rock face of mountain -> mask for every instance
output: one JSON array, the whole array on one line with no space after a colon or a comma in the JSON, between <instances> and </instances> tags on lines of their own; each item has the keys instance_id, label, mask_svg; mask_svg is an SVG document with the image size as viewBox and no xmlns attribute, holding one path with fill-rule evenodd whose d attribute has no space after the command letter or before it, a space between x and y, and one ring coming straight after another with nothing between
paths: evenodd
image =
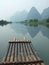
<instances>
[{"instance_id":1,"label":"rock face of mountain","mask_svg":"<svg viewBox=\"0 0 49 65\"><path fill-rule=\"evenodd\" d=\"M22 21L26 20L27 14L27 12L25 11L21 11L23 12L16 12L15 15L14 15L9 19L14 22L20 21Z\"/></svg>"},{"instance_id":2,"label":"rock face of mountain","mask_svg":"<svg viewBox=\"0 0 49 65\"><path fill-rule=\"evenodd\" d=\"M45 9L44 9L42 14L41 15L42 19L46 19L49 18L49 7Z\"/></svg>"},{"instance_id":3,"label":"rock face of mountain","mask_svg":"<svg viewBox=\"0 0 49 65\"><path fill-rule=\"evenodd\" d=\"M35 7L32 7L29 13L28 12L27 20L33 19L37 19L40 20L41 19L41 15L40 14Z\"/></svg>"}]
</instances>

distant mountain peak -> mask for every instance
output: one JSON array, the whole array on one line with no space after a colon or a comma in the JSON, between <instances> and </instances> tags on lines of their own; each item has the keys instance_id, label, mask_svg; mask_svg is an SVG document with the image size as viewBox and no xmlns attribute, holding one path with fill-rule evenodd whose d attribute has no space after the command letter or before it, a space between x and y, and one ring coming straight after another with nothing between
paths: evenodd
<instances>
[{"instance_id":1,"label":"distant mountain peak","mask_svg":"<svg viewBox=\"0 0 49 65\"><path fill-rule=\"evenodd\" d=\"M39 13L40 14L36 8L34 7L32 7L30 11L35 11Z\"/></svg>"},{"instance_id":2,"label":"distant mountain peak","mask_svg":"<svg viewBox=\"0 0 49 65\"><path fill-rule=\"evenodd\" d=\"M39 13L35 7L32 7L29 13L28 14L27 20L28 19L40 19L41 17L40 13Z\"/></svg>"},{"instance_id":3,"label":"distant mountain peak","mask_svg":"<svg viewBox=\"0 0 49 65\"><path fill-rule=\"evenodd\" d=\"M49 7L45 9L44 9L41 15L42 17L42 19L46 19L49 18Z\"/></svg>"},{"instance_id":4,"label":"distant mountain peak","mask_svg":"<svg viewBox=\"0 0 49 65\"><path fill-rule=\"evenodd\" d=\"M31 10L33 9L34 10L38 10L34 7L32 7Z\"/></svg>"},{"instance_id":5,"label":"distant mountain peak","mask_svg":"<svg viewBox=\"0 0 49 65\"><path fill-rule=\"evenodd\" d=\"M16 12L10 19L10 21L16 21L14 22L19 21L23 21L27 19L27 20L34 19L38 19L39 21L46 20L48 17L49 19L49 7L43 10L42 14L41 15L35 7L32 7L29 12L25 11L26 10Z\"/></svg>"}]
</instances>

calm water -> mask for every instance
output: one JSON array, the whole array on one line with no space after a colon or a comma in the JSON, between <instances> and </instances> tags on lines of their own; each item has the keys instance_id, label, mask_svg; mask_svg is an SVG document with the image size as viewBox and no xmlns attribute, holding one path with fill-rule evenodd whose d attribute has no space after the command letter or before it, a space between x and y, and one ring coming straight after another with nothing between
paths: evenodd
<instances>
[{"instance_id":1,"label":"calm water","mask_svg":"<svg viewBox=\"0 0 49 65\"><path fill-rule=\"evenodd\" d=\"M28 26L21 24L9 24L7 25L2 27L1 25L0 28L0 62L5 55L7 50L8 45L8 41L14 38L19 39L24 39L24 37L27 39L31 40L34 48L37 52L39 56L43 59L46 65L49 65L49 28L48 28L45 26L36 26L38 27L32 26Z\"/></svg>"}]
</instances>

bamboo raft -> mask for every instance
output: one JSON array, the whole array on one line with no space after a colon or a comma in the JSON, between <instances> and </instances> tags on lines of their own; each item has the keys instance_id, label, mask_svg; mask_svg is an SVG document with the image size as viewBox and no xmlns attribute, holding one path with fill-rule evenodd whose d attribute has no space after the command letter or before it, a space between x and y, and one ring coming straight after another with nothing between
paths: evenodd
<instances>
[{"instance_id":1,"label":"bamboo raft","mask_svg":"<svg viewBox=\"0 0 49 65\"><path fill-rule=\"evenodd\" d=\"M43 61L44 60L41 60L37 54L35 52L32 45L31 41L27 40L18 40L14 39L16 40L9 41L8 51L7 51L6 55L3 59L3 60L0 64L1 65L45 65Z\"/></svg>"}]
</instances>

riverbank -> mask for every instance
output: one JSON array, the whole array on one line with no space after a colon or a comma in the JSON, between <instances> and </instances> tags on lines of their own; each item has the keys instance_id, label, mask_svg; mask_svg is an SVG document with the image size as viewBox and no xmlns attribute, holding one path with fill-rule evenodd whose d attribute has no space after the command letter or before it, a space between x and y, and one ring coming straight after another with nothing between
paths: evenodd
<instances>
[{"instance_id":1,"label":"riverbank","mask_svg":"<svg viewBox=\"0 0 49 65\"><path fill-rule=\"evenodd\" d=\"M44 21L40 22L39 21L37 22L33 21L35 22L31 21L25 21L23 22L19 22L23 24L32 26L33 25L49 25L49 22L42 22Z\"/></svg>"},{"instance_id":2,"label":"riverbank","mask_svg":"<svg viewBox=\"0 0 49 65\"><path fill-rule=\"evenodd\" d=\"M49 25L49 23L47 22L27 22L27 24L32 25Z\"/></svg>"},{"instance_id":3,"label":"riverbank","mask_svg":"<svg viewBox=\"0 0 49 65\"><path fill-rule=\"evenodd\" d=\"M4 20L0 20L0 25L3 26L9 24L13 23L11 22L9 22Z\"/></svg>"}]
</instances>

